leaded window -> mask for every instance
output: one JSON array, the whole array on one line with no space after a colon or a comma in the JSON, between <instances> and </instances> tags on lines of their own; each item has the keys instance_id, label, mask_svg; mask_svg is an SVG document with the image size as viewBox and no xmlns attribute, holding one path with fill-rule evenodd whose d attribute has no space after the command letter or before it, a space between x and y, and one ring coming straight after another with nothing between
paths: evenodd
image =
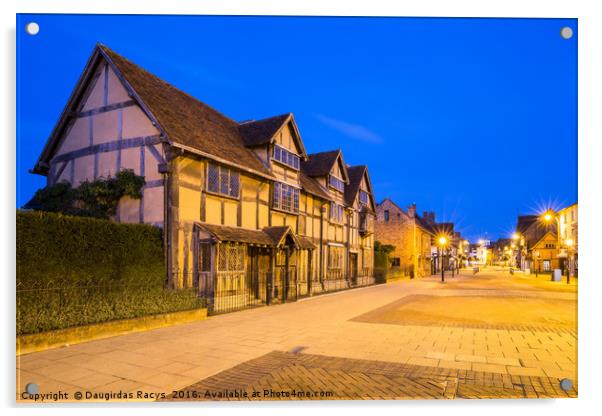
<instances>
[{"instance_id":1,"label":"leaded window","mask_svg":"<svg viewBox=\"0 0 602 416\"><path fill-rule=\"evenodd\" d=\"M273 198L273 206L274 208L294 213L299 213L299 189L289 185L279 182L274 183Z\"/></svg>"},{"instance_id":2,"label":"leaded window","mask_svg":"<svg viewBox=\"0 0 602 416\"><path fill-rule=\"evenodd\" d=\"M246 246L244 245L222 243L218 245L218 271L244 271L245 250Z\"/></svg>"},{"instance_id":3,"label":"leaded window","mask_svg":"<svg viewBox=\"0 0 602 416\"><path fill-rule=\"evenodd\" d=\"M342 192L344 192L344 182L340 179L330 174L329 179L329 186Z\"/></svg>"},{"instance_id":4,"label":"leaded window","mask_svg":"<svg viewBox=\"0 0 602 416\"><path fill-rule=\"evenodd\" d=\"M359 195L360 203L364 205L368 205L369 201L369 196L367 192L361 189Z\"/></svg>"},{"instance_id":5,"label":"leaded window","mask_svg":"<svg viewBox=\"0 0 602 416\"><path fill-rule=\"evenodd\" d=\"M273 153L272 155L273 159L290 167L296 170L299 170L300 162L299 156L288 150L276 144L273 149Z\"/></svg>"},{"instance_id":6,"label":"leaded window","mask_svg":"<svg viewBox=\"0 0 602 416\"><path fill-rule=\"evenodd\" d=\"M340 205L335 203L331 203L330 206L330 217L331 221L338 222L340 223L343 222L344 214L344 207Z\"/></svg>"},{"instance_id":7,"label":"leaded window","mask_svg":"<svg viewBox=\"0 0 602 416\"><path fill-rule=\"evenodd\" d=\"M328 246L328 269L341 269L343 266L344 247L333 246Z\"/></svg>"},{"instance_id":8,"label":"leaded window","mask_svg":"<svg viewBox=\"0 0 602 416\"><path fill-rule=\"evenodd\" d=\"M207 172L207 190L210 192L219 194L231 197L238 198L240 190L240 177L238 172L223 166L210 163L209 162Z\"/></svg>"}]
</instances>

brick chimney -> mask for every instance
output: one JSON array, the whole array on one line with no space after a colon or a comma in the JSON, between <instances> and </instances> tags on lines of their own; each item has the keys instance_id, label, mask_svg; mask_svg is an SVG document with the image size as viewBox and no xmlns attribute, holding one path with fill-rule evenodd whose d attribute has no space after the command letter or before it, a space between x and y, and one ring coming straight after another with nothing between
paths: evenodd
<instances>
[{"instance_id":1,"label":"brick chimney","mask_svg":"<svg viewBox=\"0 0 602 416\"><path fill-rule=\"evenodd\" d=\"M408 214L410 218L414 218L416 213L416 204L414 203L408 206Z\"/></svg>"},{"instance_id":2,"label":"brick chimney","mask_svg":"<svg viewBox=\"0 0 602 416\"><path fill-rule=\"evenodd\" d=\"M431 224L435 224L435 213L433 212L429 212L429 221Z\"/></svg>"}]
</instances>

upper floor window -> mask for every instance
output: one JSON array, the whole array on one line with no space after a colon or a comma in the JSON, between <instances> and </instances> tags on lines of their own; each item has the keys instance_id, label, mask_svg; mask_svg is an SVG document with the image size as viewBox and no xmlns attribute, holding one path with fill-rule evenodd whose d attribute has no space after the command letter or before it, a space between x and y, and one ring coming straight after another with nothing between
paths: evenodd
<instances>
[{"instance_id":1,"label":"upper floor window","mask_svg":"<svg viewBox=\"0 0 602 416\"><path fill-rule=\"evenodd\" d=\"M274 145L273 152L272 156L274 160L278 161L296 170L299 170L300 162L299 156L282 147L278 145Z\"/></svg>"},{"instance_id":2,"label":"upper floor window","mask_svg":"<svg viewBox=\"0 0 602 416\"><path fill-rule=\"evenodd\" d=\"M384 219L387 223L389 220L389 210L385 210L384 213Z\"/></svg>"},{"instance_id":3,"label":"upper floor window","mask_svg":"<svg viewBox=\"0 0 602 416\"><path fill-rule=\"evenodd\" d=\"M240 182L239 173L229 168L211 163L209 162L207 172L207 191L235 198L239 198Z\"/></svg>"},{"instance_id":4,"label":"upper floor window","mask_svg":"<svg viewBox=\"0 0 602 416\"><path fill-rule=\"evenodd\" d=\"M329 178L329 186L330 186L342 192L344 192L344 182L340 179L332 175L330 175Z\"/></svg>"},{"instance_id":5,"label":"upper floor window","mask_svg":"<svg viewBox=\"0 0 602 416\"><path fill-rule=\"evenodd\" d=\"M344 214L344 207L340 205L335 203L331 203L330 206L330 217L331 221L339 222L339 223L343 222Z\"/></svg>"},{"instance_id":6,"label":"upper floor window","mask_svg":"<svg viewBox=\"0 0 602 416\"><path fill-rule=\"evenodd\" d=\"M546 249L555 249L556 245L553 243L546 243L545 246Z\"/></svg>"},{"instance_id":7,"label":"upper floor window","mask_svg":"<svg viewBox=\"0 0 602 416\"><path fill-rule=\"evenodd\" d=\"M273 200L273 206L274 208L294 213L299 213L299 189L283 183L277 182L274 183Z\"/></svg>"},{"instance_id":8,"label":"upper floor window","mask_svg":"<svg viewBox=\"0 0 602 416\"><path fill-rule=\"evenodd\" d=\"M364 205L368 205L369 201L369 195L366 191L360 190L359 196L360 202L360 203Z\"/></svg>"}]
</instances>

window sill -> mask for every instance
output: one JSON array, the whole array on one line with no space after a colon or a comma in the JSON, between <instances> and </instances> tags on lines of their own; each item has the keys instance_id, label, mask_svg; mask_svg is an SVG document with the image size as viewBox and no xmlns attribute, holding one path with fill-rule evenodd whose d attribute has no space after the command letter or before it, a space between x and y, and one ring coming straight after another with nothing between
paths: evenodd
<instances>
[{"instance_id":1,"label":"window sill","mask_svg":"<svg viewBox=\"0 0 602 416\"><path fill-rule=\"evenodd\" d=\"M204 189L202 191L207 194L213 196L230 199L230 200L234 200L239 201L240 199L240 195L235 197L234 197L230 195L223 194L216 192L214 192Z\"/></svg>"},{"instance_id":2,"label":"window sill","mask_svg":"<svg viewBox=\"0 0 602 416\"><path fill-rule=\"evenodd\" d=\"M300 215L300 213L299 211L295 212L294 211L290 211L283 209L275 207L272 206L271 209L272 210L279 212L285 213L291 215Z\"/></svg>"}]
</instances>

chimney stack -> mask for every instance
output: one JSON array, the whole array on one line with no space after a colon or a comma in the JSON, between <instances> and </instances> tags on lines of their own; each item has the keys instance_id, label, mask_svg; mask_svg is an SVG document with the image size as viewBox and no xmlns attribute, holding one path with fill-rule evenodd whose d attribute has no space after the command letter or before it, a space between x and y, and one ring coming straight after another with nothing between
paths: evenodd
<instances>
[{"instance_id":1,"label":"chimney stack","mask_svg":"<svg viewBox=\"0 0 602 416\"><path fill-rule=\"evenodd\" d=\"M433 212L429 212L429 219L430 223L434 224L435 222L435 213Z\"/></svg>"},{"instance_id":2,"label":"chimney stack","mask_svg":"<svg viewBox=\"0 0 602 416\"><path fill-rule=\"evenodd\" d=\"M411 217L409 218L414 218L416 214L416 204L414 203L408 207L408 215Z\"/></svg>"}]
</instances>

